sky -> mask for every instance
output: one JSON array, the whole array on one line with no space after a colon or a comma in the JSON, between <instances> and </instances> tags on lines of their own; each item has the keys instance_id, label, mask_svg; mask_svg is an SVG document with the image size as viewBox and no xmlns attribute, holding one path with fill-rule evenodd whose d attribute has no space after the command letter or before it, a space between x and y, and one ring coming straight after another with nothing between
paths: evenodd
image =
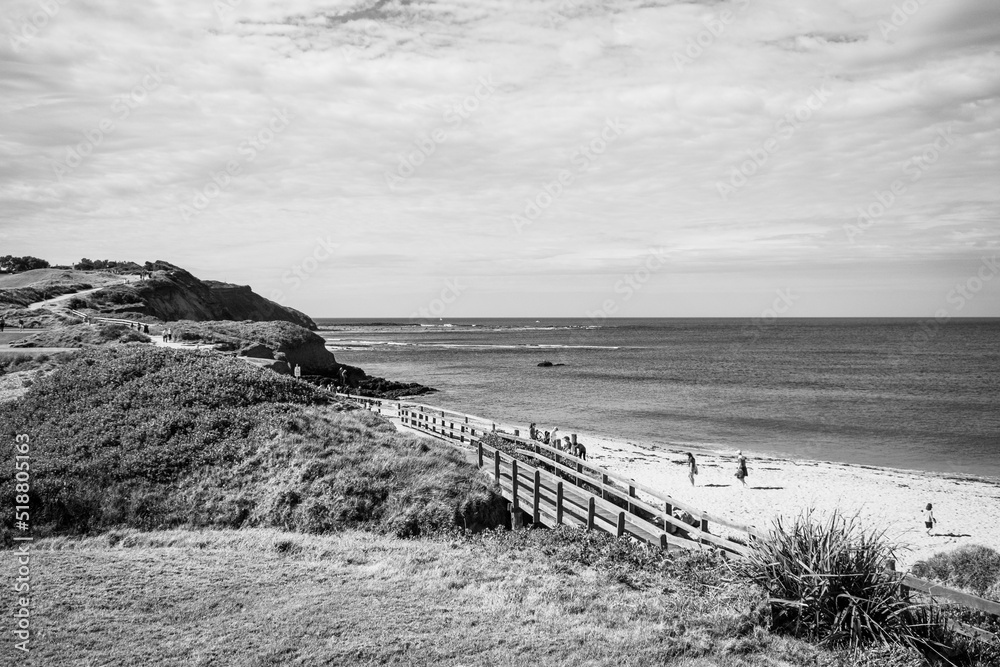
<instances>
[{"instance_id":1,"label":"sky","mask_svg":"<svg viewBox=\"0 0 1000 667\"><path fill-rule=\"evenodd\" d=\"M990 0L752 0L693 2L612 0L464 1L149 0L126 5L108 0L5 0L0 18L0 254L35 255L62 264L84 258L172 262L203 278L251 285L258 293L317 317L938 317L1000 316L1000 3Z\"/></svg>"}]
</instances>

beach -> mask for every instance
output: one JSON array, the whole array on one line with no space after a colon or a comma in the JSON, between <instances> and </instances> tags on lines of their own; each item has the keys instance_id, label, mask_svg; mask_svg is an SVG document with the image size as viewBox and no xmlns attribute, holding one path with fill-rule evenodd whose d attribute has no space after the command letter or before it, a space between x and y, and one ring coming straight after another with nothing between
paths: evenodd
<instances>
[{"instance_id":1,"label":"beach","mask_svg":"<svg viewBox=\"0 0 1000 667\"><path fill-rule=\"evenodd\" d=\"M588 461L701 509L766 531L777 517L792 517L811 507L824 516L836 509L849 516L856 514L864 528L886 529L886 537L899 547L898 564L901 569L941 551L948 551L967 544L982 544L1000 550L1000 484L985 479L839 463L758 457L747 451L749 473L745 488L735 476L735 453L697 454L699 471L693 487L689 484L684 450L659 450L638 443L595 438L582 434L579 439L587 445ZM933 503L937 524L928 536L923 524L922 510L928 502ZM727 534L727 528L709 526L713 533Z\"/></svg>"}]
</instances>

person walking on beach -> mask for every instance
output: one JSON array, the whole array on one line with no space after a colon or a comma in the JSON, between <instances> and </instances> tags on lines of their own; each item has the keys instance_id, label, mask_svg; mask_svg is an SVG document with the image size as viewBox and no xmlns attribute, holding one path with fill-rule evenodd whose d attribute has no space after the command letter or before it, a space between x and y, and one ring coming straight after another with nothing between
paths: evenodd
<instances>
[{"instance_id":1,"label":"person walking on beach","mask_svg":"<svg viewBox=\"0 0 1000 667\"><path fill-rule=\"evenodd\" d=\"M741 450L737 452L737 471L735 475L741 482L745 487L746 485L745 479L748 475L746 460Z\"/></svg>"},{"instance_id":2,"label":"person walking on beach","mask_svg":"<svg viewBox=\"0 0 1000 667\"><path fill-rule=\"evenodd\" d=\"M4 330L6 323L4 318L0 316L0 332L1 334Z\"/></svg>"},{"instance_id":3,"label":"person walking on beach","mask_svg":"<svg viewBox=\"0 0 1000 667\"><path fill-rule=\"evenodd\" d=\"M931 531L936 523L936 520L933 515L933 511L932 504L928 503L923 513L925 526L927 530L927 534L931 536Z\"/></svg>"},{"instance_id":4,"label":"person walking on beach","mask_svg":"<svg viewBox=\"0 0 1000 667\"><path fill-rule=\"evenodd\" d=\"M694 486L695 484L695 476L698 472L696 461L694 456L689 452L685 455L687 455L687 462L689 469L689 475L688 475L691 485Z\"/></svg>"}]
</instances>

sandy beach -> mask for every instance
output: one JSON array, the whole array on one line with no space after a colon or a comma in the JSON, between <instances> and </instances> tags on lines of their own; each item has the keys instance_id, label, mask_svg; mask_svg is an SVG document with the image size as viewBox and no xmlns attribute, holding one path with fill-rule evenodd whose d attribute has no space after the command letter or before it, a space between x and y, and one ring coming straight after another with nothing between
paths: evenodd
<instances>
[{"instance_id":1,"label":"sandy beach","mask_svg":"<svg viewBox=\"0 0 1000 667\"><path fill-rule=\"evenodd\" d=\"M794 516L810 506L823 513L838 509L849 515L857 513L864 526L885 528L887 537L899 546L899 566L904 568L921 559L967 544L981 544L1000 549L1000 483L941 474L824 462L757 457L747 451L749 473L744 487L735 476L735 454L697 454L699 471L693 488L688 481L684 450L659 450L636 443L615 441L580 434L581 441L587 443L589 459L596 464L707 511L766 530L777 516ZM933 503L937 524L929 536L924 527L921 511L928 502ZM722 527L712 532L726 533Z\"/></svg>"}]
</instances>

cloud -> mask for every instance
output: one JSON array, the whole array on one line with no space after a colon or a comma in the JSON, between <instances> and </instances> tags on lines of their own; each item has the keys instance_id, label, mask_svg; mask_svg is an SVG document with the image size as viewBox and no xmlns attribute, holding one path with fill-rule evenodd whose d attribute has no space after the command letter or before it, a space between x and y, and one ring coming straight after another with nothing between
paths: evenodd
<instances>
[{"instance_id":1,"label":"cloud","mask_svg":"<svg viewBox=\"0 0 1000 667\"><path fill-rule=\"evenodd\" d=\"M892 23L897 2L760 0L708 3L551 0L547 2L350 2L194 1L139 4L123 15L109 2L67 0L26 40L22 29L41 4L18 0L0 27L0 118L0 238L10 251L70 261L84 255L176 261L212 278L252 283L263 292L280 286L281 273L310 252L315 236L336 235L342 255L289 296L290 304L324 316L339 302L349 315L408 313L448 275L468 275L498 314L515 314L533 285L551 314L579 316L589 300L568 301L557 296L582 285L600 292L604 276L626 271L650 245L670 250L672 275L698 276L699 314L751 314L733 294L731 270L764 294L801 280L803 312L821 312L830 295L865 312L922 316L923 295L1000 241L996 187L1000 88L997 7L976 1L918 4L920 10ZM844 228L896 179L906 179L906 191L874 226L850 243ZM509 221L566 169L574 181L519 235ZM913 182L905 170L947 129L955 139ZM612 118L627 128L579 171L576 162ZM741 168L754 173L725 200L718 191ZM212 181L235 159L241 172L215 194ZM794 115L824 85L829 97L800 121ZM643 297L632 314L665 315L661 302ZM275 109L291 116L286 129L266 132ZM413 169L390 190L386 176ZM208 201L202 210L183 216L200 195ZM482 77L495 81L495 91L483 96ZM84 151L77 167L57 169Z\"/></svg>"}]
</instances>

